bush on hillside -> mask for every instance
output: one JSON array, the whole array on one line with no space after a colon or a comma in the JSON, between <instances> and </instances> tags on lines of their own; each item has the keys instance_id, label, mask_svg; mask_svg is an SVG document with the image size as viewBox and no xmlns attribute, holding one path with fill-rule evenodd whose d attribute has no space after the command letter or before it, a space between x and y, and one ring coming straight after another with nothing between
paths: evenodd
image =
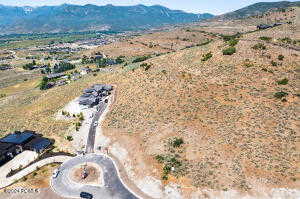
<instances>
[{"instance_id":1,"label":"bush on hillside","mask_svg":"<svg viewBox=\"0 0 300 199\"><path fill-rule=\"evenodd\" d=\"M227 44L232 47L236 46L238 44L239 40L237 39L232 39L228 41L227 40Z\"/></svg>"},{"instance_id":2,"label":"bush on hillside","mask_svg":"<svg viewBox=\"0 0 300 199\"><path fill-rule=\"evenodd\" d=\"M279 91L281 92L276 92L274 95L274 97L280 99L287 96L289 94L283 91Z\"/></svg>"},{"instance_id":3,"label":"bush on hillside","mask_svg":"<svg viewBox=\"0 0 300 199\"><path fill-rule=\"evenodd\" d=\"M263 36L258 39L265 41L269 41L267 42L271 41L272 38L270 37Z\"/></svg>"},{"instance_id":4,"label":"bush on hillside","mask_svg":"<svg viewBox=\"0 0 300 199\"><path fill-rule=\"evenodd\" d=\"M212 57L213 56L212 52L210 52L208 53L203 55L203 59L202 57L201 61L206 61Z\"/></svg>"},{"instance_id":5,"label":"bush on hillside","mask_svg":"<svg viewBox=\"0 0 300 199\"><path fill-rule=\"evenodd\" d=\"M173 147L176 148L180 147L183 143L184 145L184 142L182 138L179 138L175 137L175 138L170 141L172 142L170 142Z\"/></svg>"},{"instance_id":6,"label":"bush on hillside","mask_svg":"<svg viewBox=\"0 0 300 199\"><path fill-rule=\"evenodd\" d=\"M236 53L236 48L234 47L230 47L223 50L223 55L232 55L232 54Z\"/></svg>"},{"instance_id":7,"label":"bush on hillside","mask_svg":"<svg viewBox=\"0 0 300 199\"><path fill-rule=\"evenodd\" d=\"M284 56L282 55L278 55L278 60L282 61L284 58Z\"/></svg>"},{"instance_id":8,"label":"bush on hillside","mask_svg":"<svg viewBox=\"0 0 300 199\"><path fill-rule=\"evenodd\" d=\"M149 55L144 55L146 56L141 56L134 59L132 62L133 63L141 62L146 60L152 57Z\"/></svg>"},{"instance_id":9,"label":"bush on hillside","mask_svg":"<svg viewBox=\"0 0 300 199\"><path fill-rule=\"evenodd\" d=\"M272 66L277 66L278 64L278 63L272 60L271 63Z\"/></svg>"},{"instance_id":10,"label":"bush on hillside","mask_svg":"<svg viewBox=\"0 0 300 199\"><path fill-rule=\"evenodd\" d=\"M276 82L280 85L287 85L289 80L286 78L283 79Z\"/></svg>"},{"instance_id":11,"label":"bush on hillside","mask_svg":"<svg viewBox=\"0 0 300 199\"><path fill-rule=\"evenodd\" d=\"M49 80L45 75L39 85L40 90L44 90L48 89L48 84Z\"/></svg>"},{"instance_id":12,"label":"bush on hillside","mask_svg":"<svg viewBox=\"0 0 300 199\"><path fill-rule=\"evenodd\" d=\"M33 70L33 68L36 64L36 61L34 60L30 63L28 63L23 66L23 69L28 70Z\"/></svg>"},{"instance_id":13,"label":"bush on hillside","mask_svg":"<svg viewBox=\"0 0 300 199\"><path fill-rule=\"evenodd\" d=\"M252 48L256 50L266 50L266 46L265 45L261 43L256 43L258 44L255 44Z\"/></svg>"}]
</instances>

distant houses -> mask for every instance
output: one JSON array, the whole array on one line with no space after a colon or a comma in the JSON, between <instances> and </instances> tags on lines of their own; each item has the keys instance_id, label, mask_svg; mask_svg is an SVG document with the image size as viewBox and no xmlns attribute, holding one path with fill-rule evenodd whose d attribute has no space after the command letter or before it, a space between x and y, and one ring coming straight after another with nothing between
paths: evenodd
<instances>
[{"instance_id":1,"label":"distant houses","mask_svg":"<svg viewBox=\"0 0 300 199\"><path fill-rule=\"evenodd\" d=\"M8 64L4 64L0 65L0 70L4 70L2 71L6 70L9 70L13 68L13 67Z\"/></svg>"},{"instance_id":2,"label":"distant houses","mask_svg":"<svg viewBox=\"0 0 300 199\"><path fill-rule=\"evenodd\" d=\"M45 138L33 131L26 130L22 132L18 131L17 131L4 137L0 139L0 165L4 164L15 157L17 155L26 150L34 151L38 153L41 153L51 146L54 143L47 138Z\"/></svg>"},{"instance_id":3,"label":"distant houses","mask_svg":"<svg viewBox=\"0 0 300 199\"><path fill-rule=\"evenodd\" d=\"M257 29L261 30L270 28L278 26L285 24L286 23L275 23L271 25L265 24L263 24L257 25Z\"/></svg>"}]
</instances>

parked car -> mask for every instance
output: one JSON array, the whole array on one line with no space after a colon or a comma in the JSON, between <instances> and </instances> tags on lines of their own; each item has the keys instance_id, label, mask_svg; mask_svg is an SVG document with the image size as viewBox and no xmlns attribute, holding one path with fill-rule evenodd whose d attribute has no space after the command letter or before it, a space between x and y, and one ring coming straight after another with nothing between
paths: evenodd
<instances>
[{"instance_id":1,"label":"parked car","mask_svg":"<svg viewBox=\"0 0 300 199\"><path fill-rule=\"evenodd\" d=\"M81 192L80 195L81 198L88 199L92 199L93 197L93 195L89 193L85 192Z\"/></svg>"},{"instance_id":2,"label":"parked car","mask_svg":"<svg viewBox=\"0 0 300 199\"><path fill-rule=\"evenodd\" d=\"M56 178L58 175L60 171L56 169L55 169L52 175L53 178Z\"/></svg>"},{"instance_id":3,"label":"parked car","mask_svg":"<svg viewBox=\"0 0 300 199\"><path fill-rule=\"evenodd\" d=\"M94 122L94 127L98 126L98 122Z\"/></svg>"}]
</instances>

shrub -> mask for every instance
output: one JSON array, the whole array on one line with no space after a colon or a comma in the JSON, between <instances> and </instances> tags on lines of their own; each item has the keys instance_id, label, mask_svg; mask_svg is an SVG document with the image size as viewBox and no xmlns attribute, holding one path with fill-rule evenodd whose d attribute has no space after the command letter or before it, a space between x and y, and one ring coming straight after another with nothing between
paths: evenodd
<instances>
[{"instance_id":1,"label":"shrub","mask_svg":"<svg viewBox=\"0 0 300 199\"><path fill-rule=\"evenodd\" d=\"M282 61L284 58L284 56L282 55L278 55L278 60Z\"/></svg>"},{"instance_id":2,"label":"shrub","mask_svg":"<svg viewBox=\"0 0 300 199\"><path fill-rule=\"evenodd\" d=\"M164 163L164 157L161 155L156 155L155 158L159 163Z\"/></svg>"},{"instance_id":3,"label":"shrub","mask_svg":"<svg viewBox=\"0 0 300 199\"><path fill-rule=\"evenodd\" d=\"M233 47L237 45L239 41L240 40L238 40L234 38L230 40L226 43L230 46Z\"/></svg>"},{"instance_id":4,"label":"shrub","mask_svg":"<svg viewBox=\"0 0 300 199\"><path fill-rule=\"evenodd\" d=\"M146 56L141 56L136 58L131 62L134 63L141 62L146 60L152 57L149 55Z\"/></svg>"},{"instance_id":5,"label":"shrub","mask_svg":"<svg viewBox=\"0 0 300 199\"><path fill-rule=\"evenodd\" d=\"M125 62L123 58L125 58L125 56L118 56L116 59L116 63L119 64L123 63L124 62Z\"/></svg>"},{"instance_id":6,"label":"shrub","mask_svg":"<svg viewBox=\"0 0 300 199\"><path fill-rule=\"evenodd\" d=\"M289 94L283 91L279 91L281 92L276 92L274 95L274 97L280 99L288 95Z\"/></svg>"},{"instance_id":7,"label":"shrub","mask_svg":"<svg viewBox=\"0 0 300 199\"><path fill-rule=\"evenodd\" d=\"M270 37L263 36L258 39L265 41L269 41L267 42L271 41L272 38Z\"/></svg>"},{"instance_id":8,"label":"shrub","mask_svg":"<svg viewBox=\"0 0 300 199\"><path fill-rule=\"evenodd\" d=\"M278 65L277 62L276 62L272 60L271 63L272 66L277 66Z\"/></svg>"},{"instance_id":9,"label":"shrub","mask_svg":"<svg viewBox=\"0 0 300 199\"><path fill-rule=\"evenodd\" d=\"M60 62L59 64L55 64L53 70L54 73L59 73L70 70L75 69L75 65L68 62Z\"/></svg>"},{"instance_id":10,"label":"shrub","mask_svg":"<svg viewBox=\"0 0 300 199\"><path fill-rule=\"evenodd\" d=\"M79 120L82 121L84 120L84 115L83 117L82 111L79 116Z\"/></svg>"},{"instance_id":11,"label":"shrub","mask_svg":"<svg viewBox=\"0 0 300 199\"><path fill-rule=\"evenodd\" d=\"M236 40L236 39L241 37L241 34L239 33L237 33L233 35L221 35L224 41L227 42L231 40Z\"/></svg>"},{"instance_id":12,"label":"shrub","mask_svg":"<svg viewBox=\"0 0 300 199\"><path fill-rule=\"evenodd\" d=\"M287 85L289 80L286 78L283 79L276 82L280 85Z\"/></svg>"},{"instance_id":13,"label":"shrub","mask_svg":"<svg viewBox=\"0 0 300 199\"><path fill-rule=\"evenodd\" d=\"M183 144L184 144L184 142L182 138L177 138L175 137L172 141L171 139L171 144L174 148L178 148L179 147Z\"/></svg>"},{"instance_id":14,"label":"shrub","mask_svg":"<svg viewBox=\"0 0 300 199\"><path fill-rule=\"evenodd\" d=\"M211 40L207 40L209 41L206 41L202 43L197 44L196 46L203 46L208 44L213 41Z\"/></svg>"},{"instance_id":15,"label":"shrub","mask_svg":"<svg viewBox=\"0 0 300 199\"><path fill-rule=\"evenodd\" d=\"M151 64L146 63L142 63L140 66L144 68L145 71L149 70L151 66Z\"/></svg>"},{"instance_id":16,"label":"shrub","mask_svg":"<svg viewBox=\"0 0 300 199\"><path fill-rule=\"evenodd\" d=\"M279 39L281 42L289 44L292 44L293 40L291 38L287 37Z\"/></svg>"},{"instance_id":17,"label":"shrub","mask_svg":"<svg viewBox=\"0 0 300 199\"><path fill-rule=\"evenodd\" d=\"M43 90L48 89L48 85L49 79L45 76L44 76L40 84L39 85L40 90Z\"/></svg>"},{"instance_id":18,"label":"shrub","mask_svg":"<svg viewBox=\"0 0 300 199\"><path fill-rule=\"evenodd\" d=\"M210 52L208 53L203 55L203 59L202 57L201 61L206 61L212 57L213 56L212 52Z\"/></svg>"},{"instance_id":19,"label":"shrub","mask_svg":"<svg viewBox=\"0 0 300 199\"><path fill-rule=\"evenodd\" d=\"M236 48L234 47L230 47L223 50L223 55L231 55L235 53L236 52Z\"/></svg>"},{"instance_id":20,"label":"shrub","mask_svg":"<svg viewBox=\"0 0 300 199\"><path fill-rule=\"evenodd\" d=\"M69 141L72 141L73 139L73 137L72 136L68 136L65 138Z\"/></svg>"},{"instance_id":21,"label":"shrub","mask_svg":"<svg viewBox=\"0 0 300 199\"><path fill-rule=\"evenodd\" d=\"M258 44L255 44L252 48L256 50L266 50L266 46L265 45L261 43L256 43Z\"/></svg>"},{"instance_id":22,"label":"shrub","mask_svg":"<svg viewBox=\"0 0 300 199\"><path fill-rule=\"evenodd\" d=\"M0 94L0 98L2 98L6 97L6 94Z\"/></svg>"},{"instance_id":23,"label":"shrub","mask_svg":"<svg viewBox=\"0 0 300 199\"><path fill-rule=\"evenodd\" d=\"M32 63L25 64L23 67L23 69L28 70L32 70L35 68L32 68L36 65L36 61L34 60L33 59Z\"/></svg>"}]
</instances>

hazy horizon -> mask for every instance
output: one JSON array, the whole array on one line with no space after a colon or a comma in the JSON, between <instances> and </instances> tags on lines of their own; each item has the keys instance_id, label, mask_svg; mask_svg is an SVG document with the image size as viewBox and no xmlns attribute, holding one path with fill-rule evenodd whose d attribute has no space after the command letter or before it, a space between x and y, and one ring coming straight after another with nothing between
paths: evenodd
<instances>
[{"instance_id":1,"label":"hazy horizon","mask_svg":"<svg viewBox=\"0 0 300 199\"><path fill-rule=\"evenodd\" d=\"M35 1L31 0L21 0L23 1L16 0L12 0L8 2L7 0L0 0L0 4L11 6L30 6L34 7L45 6L51 6L65 4L70 4L81 5L92 4L96 5L101 6L109 4L112 4L116 6L125 6L136 5L141 4L149 6L154 5L161 5L173 9L182 10L186 12L199 13L209 13L217 15L222 14L239 9L246 6L256 3L261 2L279 2L275 0L267 0L263 1L255 0L227 0L226 2L221 0L215 0L213 5L210 0L203 0L200 2L196 0L185 0L187 1L177 0L168 1L162 0L122 0L122 2L115 0L105 0L101 1L97 0L46 0ZM214 6L218 4L218 7Z\"/></svg>"}]
</instances>

